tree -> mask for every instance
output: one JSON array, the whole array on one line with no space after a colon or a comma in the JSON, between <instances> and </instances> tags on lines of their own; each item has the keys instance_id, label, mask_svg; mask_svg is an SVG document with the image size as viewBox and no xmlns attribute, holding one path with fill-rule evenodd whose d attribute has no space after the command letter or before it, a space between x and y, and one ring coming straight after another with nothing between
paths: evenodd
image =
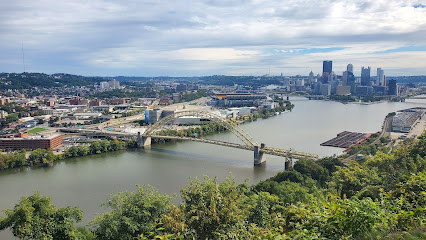
<instances>
[{"instance_id":1,"label":"tree","mask_svg":"<svg viewBox=\"0 0 426 240\"><path fill-rule=\"evenodd\" d=\"M45 164L46 163L50 163L54 161L55 160L55 156L52 150L40 149L36 149L31 152L29 156L29 161L32 161L36 163L41 163Z\"/></svg>"},{"instance_id":2,"label":"tree","mask_svg":"<svg viewBox=\"0 0 426 240\"><path fill-rule=\"evenodd\" d=\"M102 149L100 144L99 141L94 141L96 142L92 142L89 148L90 149L90 153L93 154L98 154L102 152Z\"/></svg>"},{"instance_id":3,"label":"tree","mask_svg":"<svg viewBox=\"0 0 426 240\"><path fill-rule=\"evenodd\" d=\"M69 157L75 157L79 156L78 152L78 148L77 146L73 146L69 148L66 151L66 156Z\"/></svg>"},{"instance_id":4,"label":"tree","mask_svg":"<svg viewBox=\"0 0 426 240\"><path fill-rule=\"evenodd\" d=\"M19 167L23 166L27 164L26 155L26 150L24 149L13 152L9 156L14 163L15 166L13 167Z\"/></svg>"},{"instance_id":5,"label":"tree","mask_svg":"<svg viewBox=\"0 0 426 240\"><path fill-rule=\"evenodd\" d=\"M81 221L83 212L76 207L57 208L51 204L51 198L47 197L41 197L38 192L29 197L22 197L19 203L15 206L13 210L7 209L4 211L7 216L6 218L0 218L0 230L11 228L13 235L22 239L77 239L78 233L73 223Z\"/></svg>"},{"instance_id":6,"label":"tree","mask_svg":"<svg viewBox=\"0 0 426 240\"><path fill-rule=\"evenodd\" d=\"M324 185L327 180L328 180L329 176L328 170L312 160L302 159L297 161L294 165L294 170L295 170L301 173L302 175L310 177L313 179L318 181L320 185Z\"/></svg>"},{"instance_id":7,"label":"tree","mask_svg":"<svg viewBox=\"0 0 426 240\"><path fill-rule=\"evenodd\" d=\"M289 171L285 171L277 173L274 177L271 178L272 181L280 182L285 181L289 181L297 183L301 183L304 181L304 177L303 176L300 172L292 170L287 170Z\"/></svg>"},{"instance_id":8,"label":"tree","mask_svg":"<svg viewBox=\"0 0 426 240\"><path fill-rule=\"evenodd\" d=\"M309 192L308 188L303 186L299 183L292 182L288 181L279 182L271 181L263 181L255 186L255 190L259 192L267 192L274 195L278 196L279 200L284 203L288 203L307 202L311 200L313 196Z\"/></svg>"},{"instance_id":9,"label":"tree","mask_svg":"<svg viewBox=\"0 0 426 240\"><path fill-rule=\"evenodd\" d=\"M321 166L327 169L330 175L336 171L337 171L339 166L341 167L344 166L343 162L337 158L333 157L323 157L325 158L320 159L315 163L317 163Z\"/></svg>"},{"instance_id":10,"label":"tree","mask_svg":"<svg viewBox=\"0 0 426 240\"><path fill-rule=\"evenodd\" d=\"M105 213L101 216L96 218L90 223L93 230L99 239L103 239L107 240L132 239L140 234L147 235L155 229L155 225L163 214L168 212L172 204L170 196L161 194L152 187L148 186L138 186L138 190L135 192L121 192L115 195L111 196L110 200L102 204L112 209L112 211Z\"/></svg>"},{"instance_id":11,"label":"tree","mask_svg":"<svg viewBox=\"0 0 426 240\"><path fill-rule=\"evenodd\" d=\"M81 156L85 156L89 154L89 146L85 145L82 145L78 146L78 155Z\"/></svg>"},{"instance_id":12,"label":"tree","mask_svg":"<svg viewBox=\"0 0 426 240\"><path fill-rule=\"evenodd\" d=\"M334 172L331 182L329 184L330 188L334 188L341 197L345 197L349 198L355 195L360 191L366 187L376 186L381 184L382 180L378 175L376 171L367 167L359 165L355 163L348 167L339 167L338 171Z\"/></svg>"},{"instance_id":13,"label":"tree","mask_svg":"<svg viewBox=\"0 0 426 240\"><path fill-rule=\"evenodd\" d=\"M181 190L181 196L184 202L184 211L186 223L190 229L194 230L195 234L193 237L197 239L219 239L217 238L227 239L232 238L232 234L235 234L242 227L244 218L241 208L239 208L240 201L242 196L238 190L234 180L229 178L219 185L215 179L211 179L206 176L203 181L191 179L190 184Z\"/></svg>"},{"instance_id":14,"label":"tree","mask_svg":"<svg viewBox=\"0 0 426 240\"><path fill-rule=\"evenodd\" d=\"M255 224L260 227L269 227L272 223L271 219L275 217L277 212L282 212L283 208L278 197L274 195L267 192L260 192L260 193L250 196L250 198L254 198L256 202L254 206L250 211L249 217L249 221Z\"/></svg>"},{"instance_id":15,"label":"tree","mask_svg":"<svg viewBox=\"0 0 426 240\"><path fill-rule=\"evenodd\" d=\"M99 142L99 148L101 152L109 152L111 149L110 145L110 141L106 140L102 140L100 141Z\"/></svg>"}]
</instances>

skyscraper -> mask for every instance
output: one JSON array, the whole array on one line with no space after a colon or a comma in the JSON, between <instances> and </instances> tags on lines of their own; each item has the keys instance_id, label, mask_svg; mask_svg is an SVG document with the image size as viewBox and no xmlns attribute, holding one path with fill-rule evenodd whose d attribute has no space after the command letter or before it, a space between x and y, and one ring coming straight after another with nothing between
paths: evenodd
<instances>
[{"instance_id":1,"label":"skyscraper","mask_svg":"<svg viewBox=\"0 0 426 240\"><path fill-rule=\"evenodd\" d=\"M371 85L370 78L370 72L371 68L370 66L367 68L362 67L361 70L361 86L369 86Z\"/></svg>"},{"instance_id":2,"label":"skyscraper","mask_svg":"<svg viewBox=\"0 0 426 240\"><path fill-rule=\"evenodd\" d=\"M348 71L344 71L342 75L342 82L343 86L346 86L347 85L348 75Z\"/></svg>"},{"instance_id":3,"label":"skyscraper","mask_svg":"<svg viewBox=\"0 0 426 240\"><path fill-rule=\"evenodd\" d=\"M312 83L314 78L314 75L312 71L309 73L308 82L311 83Z\"/></svg>"},{"instance_id":4,"label":"skyscraper","mask_svg":"<svg viewBox=\"0 0 426 240\"><path fill-rule=\"evenodd\" d=\"M331 74L332 70L332 61L325 60L327 61L323 61L323 76L327 76L327 75Z\"/></svg>"},{"instance_id":5,"label":"skyscraper","mask_svg":"<svg viewBox=\"0 0 426 240\"><path fill-rule=\"evenodd\" d=\"M384 70L380 69L382 68L377 68L377 72L376 85L378 86L382 86L386 85L384 83Z\"/></svg>"},{"instance_id":6,"label":"skyscraper","mask_svg":"<svg viewBox=\"0 0 426 240\"><path fill-rule=\"evenodd\" d=\"M352 64L348 64L347 67L347 71L353 73L353 65Z\"/></svg>"},{"instance_id":7,"label":"skyscraper","mask_svg":"<svg viewBox=\"0 0 426 240\"><path fill-rule=\"evenodd\" d=\"M393 79L389 80L388 96L389 95L397 95L397 89L396 80Z\"/></svg>"}]
</instances>

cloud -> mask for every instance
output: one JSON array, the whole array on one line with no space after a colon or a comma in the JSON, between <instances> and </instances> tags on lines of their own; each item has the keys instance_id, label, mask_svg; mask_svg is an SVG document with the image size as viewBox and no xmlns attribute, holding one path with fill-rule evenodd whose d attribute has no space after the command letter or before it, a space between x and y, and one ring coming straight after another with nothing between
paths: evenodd
<instances>
[{"instance_id":1,"label":"cloud","mask_svg":"<svg viewBox=\"0 0 426 240\"><path fill-rule=\"evenodd\" d=\"M426 8L420 2L408 0L389 1L341 0L334 1L290 0L284 2L276 0L217 0L183 1L125 0L121 1L99 0L88 1L78 0L63 1L39 0L3 1L0 5L4 13L0 16L0 35L3 71L22 71L21 43L25 44L27 70L45 72L67 72L81 74L106 75L143 75L148 74L168 75L175 74L186 75L231 74L236 73L257 75L266 73L270 67L286 74L307 74L311 69L320 72L323 59L333 59L333 66L344 67L348 62L381 66L389 72L393 71L407 75L420 73L425 74L426 64L422 57L426 43ZM387 56L405 57L397 67ZM371 59L379 61L374 64Z\"/></svg>"}]
</instances>

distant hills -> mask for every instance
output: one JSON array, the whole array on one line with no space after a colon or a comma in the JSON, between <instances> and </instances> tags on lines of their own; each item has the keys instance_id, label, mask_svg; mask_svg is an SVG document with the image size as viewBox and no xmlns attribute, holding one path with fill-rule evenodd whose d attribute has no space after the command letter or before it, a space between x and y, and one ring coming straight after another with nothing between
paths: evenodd
<instances>
[{"instance_id":1,"label":"distant hills","mask_svg":"<svg viewBox=\"0 0 426 240\"><path fill-rule=\"evenodd\" d=\"M52 88L50 87L79 86L93 85L102 81L106 81L106 79L101 77L87 77L69 74L62 73L52 74L52 75L41 73L29 73L26 72L22 73L0 73L0 89L27 89L37 87Z\"/></svg>"},{"instance_id":2,"label":"distant hills","mask_svg":"<svg viewBox=\"0 0 426 240\"><path fill-rule=\"evenodd\" d=\"M114 78L119 81L124 85L128 82L148 81L153 80L159 81L166 80L172 80L178 82L187 82L211 85L235 85L233 84L244 85L257 86L275 84L280 84L283 77L279 76L231 76L219 75L196 77L147 77L127 76L105 77L90 77L61 73L51 74L51 75L43 73L31 73L25 72L23 73L0 73L0 89L27 89L37 87L51 88L52 87L62 87L66 86L70 87L75 86L84 86L98 84L103 81L107 81ZM395 76L397 77L388 76L387 79L395 79L399 83L426 83L426 76ZM299 76L299 75L294 78L307 78L307 76Z\"/></svg>"}]
</instances>

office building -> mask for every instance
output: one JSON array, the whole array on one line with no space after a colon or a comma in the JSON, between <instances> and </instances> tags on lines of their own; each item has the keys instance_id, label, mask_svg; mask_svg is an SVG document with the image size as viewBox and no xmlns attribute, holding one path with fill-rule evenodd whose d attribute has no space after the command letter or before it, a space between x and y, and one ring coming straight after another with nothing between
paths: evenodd
<instances>
[{"instance_id":1,"label":"office building","mask_svg":"<svg viewBox=\"0 0 426 240\"><path fill-rule=\"evenodd\" d=\"M374 93L377 95L385 95L386 93L386 86L373 86Z\"/></svg>"},{"instance_id":2,"label":"office building","mask_svg":"<svg viewBox=\"0 0 426 240\"><path fill-rule=\"evenodd\" d=\"M314 75L312 71L309 73L308 82L308 83L312 83L314 80Z\"/></svg>"},{"instance_id":3,"label":"office building","mask_svg":"<svg viewBox=\"0 0 426 240\"><path fill-rule=\"evenodd\" d=\"M389 79L388 91L388 95L398 95L397 87L396 82L396 80L392 79L390 81Z\"/></svg>"},{"instance_id":4,"label":"office building","mask_svg":"<svg viewBox=\"0 0 426 240\"><path fill-rule=\"evenodd\" d=\"M348 76L349 72L348 71L344 71L342 75L342 83L345 87L347 84L348 80Z\"/></svg>"},{"instance_id":5,"label":"office building","mask_svg":"<svg viewBox=\"0 0 426 240\"><path fill-rule=\"evenodd\" d=\"M362 67L361 70L361 86L370 86L371 84L370 79L370 75L371 67L366 68Z\"/></svg>"},{"instance_id":6,"label":"office building","mask_svg":"<svg viewBox=\"0 0 426 240\"><path fill-rule=\"evenodd\" d=\"M348 64L347 67L347 71L351 73L353 73L353 65L352 64Z\"/></svg>"},{"instance_id":7,"label":"office building","mask_svg":"<svg viewBox=\"0 0 426 240\"><path fill-rule=\"evenodd\" d=\"M327 76L332 73L332 61L326 61L328 60L324 61L323 62L323 76Z\"/></svg>"},{"instance_id":8,"label":"office building","mask_svg":"<svg viewBox=\"0 0 426 240\"><path fill-rule=\"evenodd\" d=\"M320 91L321 95L327 96L331 95L331 84L320 84Z\"/></svg>"},{"instance_id":9,"label":"office building","mask_svg":"<svg viewBox=\"0 0 426 240\"><path fill-rule=\"evenodd\" d=\"M336 95L350 95L351 93L351 86L337 86L336 89Z\"/></svg>"},{"instance_id":10,"label":"office building","mask_svg":"<svg viewBox=\"0 0 426 240\"><path fill-rule=\"evenodd\" d=\"M380 69L382 68L377 68L377 72L376 85L379 86L385 86L384 81L384 70Z\"/></svg>"},{"instance_id":11,"label":"office building","mask_svg":"<svg viewBox=\"0 0 426 240\"><path fill-rule=\"evenodd\" d=\"M357 86L356 89L356 95L364 96L373 95L374 89L373 91L373 87L369 86Z\"/></svg>"},{"instance_id":12,"label":"office building","mask_svg":"<svg viewBox=\"0 0 426 240\"><path fill-rule=\"evenodd\" d=\"M11 150L19 150L24 149L28 150L41 149L56 149L62 145L62 135L55 134L50 136L42 136L22 137L0 138L0 149Z\"/></svg>"}]
</instances>

